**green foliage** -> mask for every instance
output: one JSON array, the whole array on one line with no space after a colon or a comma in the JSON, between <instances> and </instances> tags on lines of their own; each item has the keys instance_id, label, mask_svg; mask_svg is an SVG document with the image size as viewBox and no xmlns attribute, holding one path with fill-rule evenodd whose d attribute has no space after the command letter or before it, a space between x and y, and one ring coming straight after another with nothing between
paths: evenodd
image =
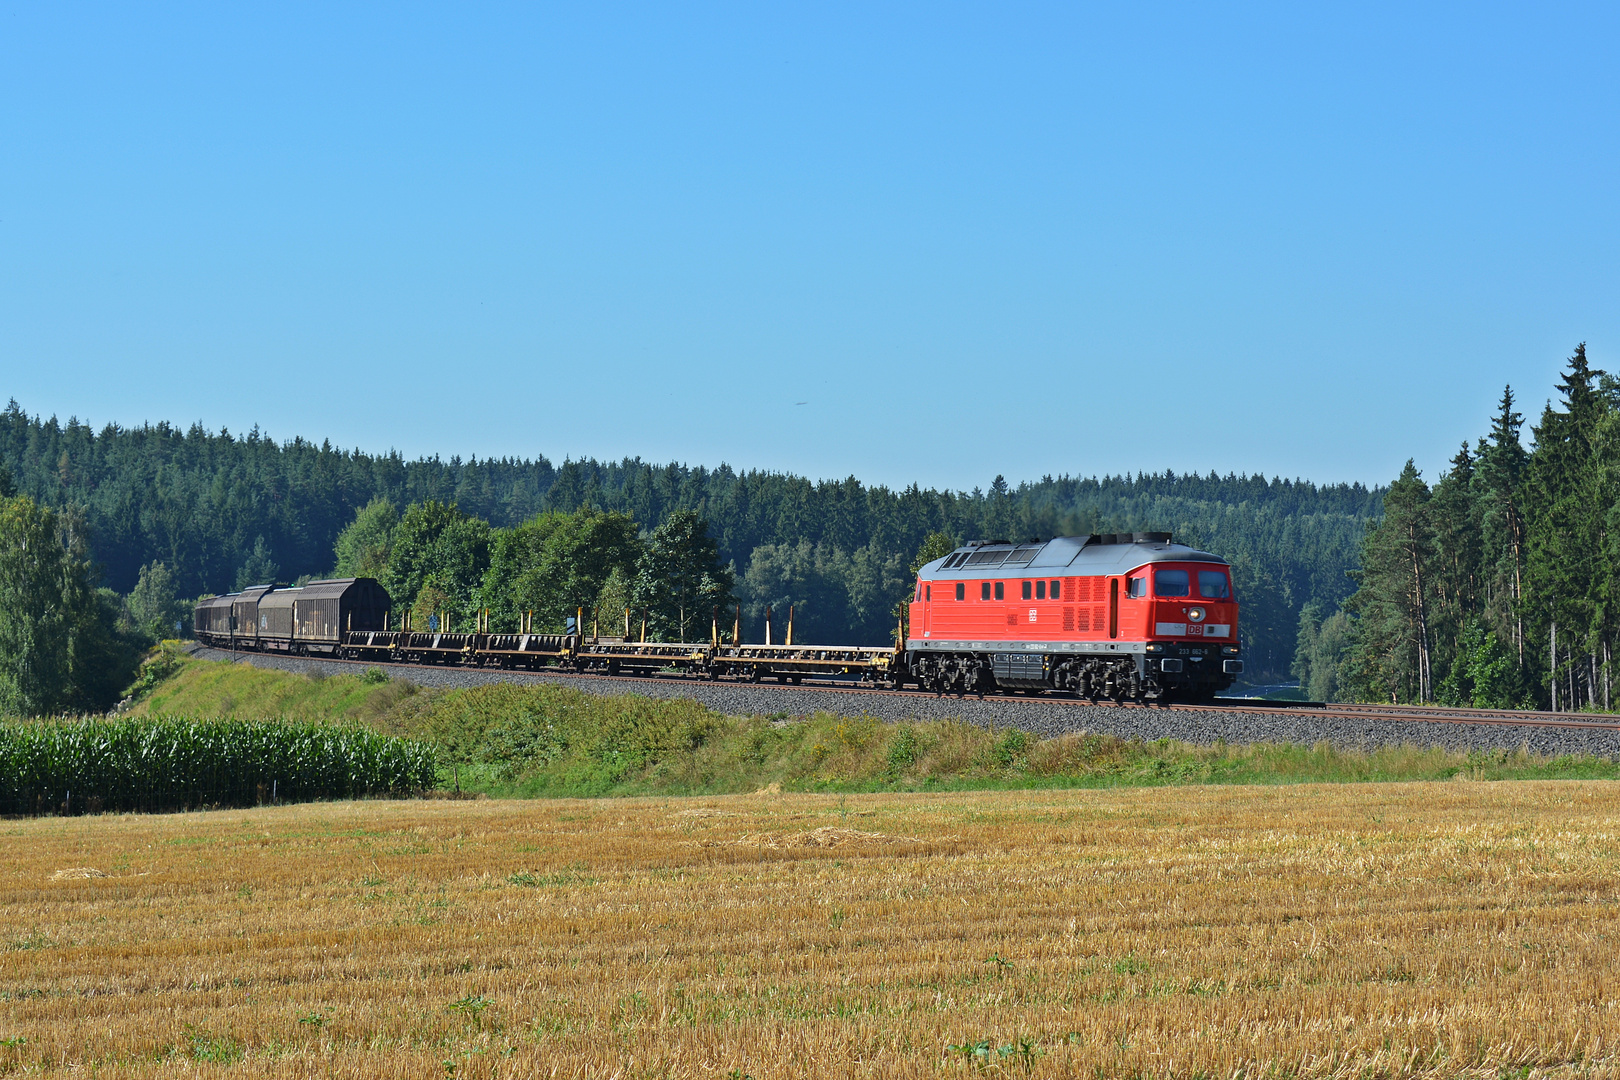
<instances>
[{"instance_id":1,"label":"green foliage","mask_svg":"<svg viewBox=\"0 0 1620 1080\"><path fill-rule=\"evenodd\" d=\"M1025 767L1028 753L1032 740L1026 732L1016 728L1008 728L997 740L994 747L994 756L997 766L1006 769L1015 769Z\"/></svg>"},{"instance_id":2,"label":"green foliage","mask_svg":"<svg viewBox=\"0 0 1620 1080\"><path fill-rule=\"evenodd\" d=\"M250 561L249 578L323 576L336 560L345 572L366 572L392 562L392 534L376 499L404 508L435 503L502 530L549 512L571 514L585 507L626 515L643 530L655 530L681 510L700 514L717 549L717 564L743 569L737 591L753 612L781 599L802 606L820 636L877 644L889 641L898 603L913 583L903 567L932 535L983 539L1159 529L1230 559L1244 610L1245 659L1252 677L1280 676L1290 664L1302 604L1315 598L1331 609L1349 593L1364 521L1378 510L1380 494L1357 485L1322 486L1261 476L1162 474L1093 478L1061 476L967 492L862 485L856 478L818 481L787 474L624 461L416 460L349 452L301 439L277 444L255 429L244 436L164 425L103 429L30 417L14 403L0 413L0 467L9 468L19 489L43 504L80 504L107 586L126 593L136 586L139 568L161 560L174 576L177 593L189 596L227 591ZM502 628L515 629L516 601L503 589L481 598L483 567L471 538L471 557L449 558L436 583L463 626L483 600ZM426 580L421 552L412 550L389 585L397 607L413 607ZM369 507L368 524L339 552L337 538ZM704 636L710 616L706 607L687 631ZM761 547L758 589L750 588L748 570ZM801 542L811 545L810 563L798 557ZM554 615L537 609L537 629Z\"/></svg>"},{"instance_id":3,"label":"green foliage","mask_svg":"<svg viewBox=\"0 0 1620 1080\"><path fill-rule=\"evenodd\" d=\"M136 679L128 691L128 695L132 700L138 701L169 679L181 668L183 661L172 647L160 647L153 650L142 662Z\"/></svg>"},{"instance_id":4,"label":"green foliage","mask_svg":"<svg viewBox=\"0 0 1620 1080\"><path fill-rule=\"evenodd\" d=\"M46 715L74 711L100 711L110 707L133 674L139 653L117 628L121 612L116 597L101 596L93 586L82 517L71 508L59 515L24 495L0 501L0 715Z\"/></svg>"},{"instance_id":5,"label":"green foliage","mask_svg":"<svg viewBox=\"0 0 1620 1080\"><path fill-rule=\"evenodd\" d=\"M392 547L393 533L400 519L396 506L386 497L375 497L358 511L354 519L338 536L334 544L335 577L369 577L381 579L386 573Z\"/></svg>"},{"instance_id":6,"label":"green foliage","mask_svg":"<svg viewBox=\"0 0 1620 1080\"><path fill-rule=\"evenodd\" d=\"M160 562L154 562L141 568L136 586L127 599L128 620L132 630L149 641L154 642L178 636L189 623L192 615L191 606L177 596L174 576L166 565ZM176 629L177 622L181 629Z\"/></svg>"},{"instance_id":7,"label":"green foliage","mask_svg":"<svg viewBox=\"0 0 1620 1080\"><path fill-rule=\"evenodd\" d=\"M930 533L924 538L908 568L908 576L914 580L921 569L926 564L949 554L958 546L956 540L947 532L935 531Z\"/></svg>"},{"instance_id":8,"label":"green foliage","mask_svg":"<svg viewBox=\"0 0 1620 1080\"><path fill-rule=\"evenodd\" d=\"M720 563L716 543L708 534L706 523L693 511L676 511L651 534L637 565L632 594L633 607L647 612L650 635L656 640L687 641L695 634L702 637L717 612L732 609L733 570Z\"/></svg>"},{"instance_id":9,"label":"green foliage","mask_svg":"<svg viewBox=\"0 0 1620 1080\"><path fill-rule=\"evenodd\" d=\"M380 579L397 608L417 608L419 595L426 591L438 602L427 604L430 611L446 610L459 626L469 625L478 607L478 591L490 562L490 525L464 513L455 505L431 501L409 506L392 531L392 542L385 576ZM425 620L417 626L426 629Z\"/></svg>"},{"instance_id":10,"label":"green foliage","mask_svg":"<svg viewBox=\"0 0 1620 1080\"><path fill-rule=\"evenodd\" d=\"M220 1037L188 1027L186 1031L190 1055L193 1060L222 1065L234 1064L242 1059L245 1053L243 1046L236 1040L228 1036Z\"/></svg>"},{"instance_id":11,"label":"green foliage","mask_svg":"<svg viewBox=\"0 0 1620 1080\"><path fill-rule=\"evenodd\" d=\"M1344 630L1317 633L1302 625L1294 669L1315 674L1332 669L1345 695L1363 699L1489 704L1496 707L1612 708L1611 666L1620 612L1620 383L1589 366L1583 345L1576 348L1558 388L1563 409L1548 404L1533 431L1534 448L1527 453L1519 440L1522 423L1511 389L1505 390L1489 435L1471 449L1465 444L1431 491L1409 465L1384 499L1385 518L1368 528L1362 547L1358 591L1344 604Z\"/></svg>"},{"instance_id":12,"label":"green foliage","mask_svg":"<svg viewBox=\"0 0 1620 1080\"><path fill-rule=\"evenodd\" d=\"M1359 752L1286 744L1196 746L1169 740L1149 742L1085 733L1042 739L1016 729L996 731L954 720L896 724L820 713L801 718L720 715L688 699L650 699L634 695L594 695L565 686L496 684L465 690L429 690L398 679L370 686L355 676L337 676L319 681L277 670L185 659L176 675L151 693L148 706L200 714L230 699L241 718L307 717L294 727L320 726L322 716L366 724L373 730L435 747L446 787L456 764L462 789L502 795L585 796L750 792L780 784L784 789L829 791L962 790L990 788L1156 786L1165 784L1339 782L1435 779L1620 778L1616 761L1594 757L1544 758L1526 752L1462 754L1407 746ZM533 874L536 886L561 884L555 875Z\"/></svg>"},{"instance_id":13,"label":"green foliage","mask_svg":"<svg viewBox=\"0 0 1620 1080\"><path fill-rule=\"evenodd\" d=\"M166 810L203 806L251 806L268 800L273 789L282 801L359 797L430 789L436 782L435 752L425 743L386 736L364 728L323 723L157 718L0 723L0 813L25 814L63 810Z\"/></svg>"},{"instance_id":14,"label":"green foliage","mask_svg":"<svg viewBox=\"0 0 1620 1080\"><path fill-rule=\"evenodd\" d=\"M1282 744L1196 746L1167 740L1145 742L1102 735L1072 735L1043 740L1015 728L999 732L947 720L890 725L866 719L817 714L783 725L762 717L727 717L686 700L653 700L631 695L601 697L558 686L523 687L499 685L432 695L397 721L406 729L439 745L447 759L458 763L462 787L504 795L562 797L755 791L776 783L786 789L823 791L946 790L998 787L1149 786L1192 783L1274 783L1469 778L1620 777L1614 762L1596 758L1541 759L1527 753L1461 754L1403 746L1360 752Z\"/></svg>"},{"instance_id":15,"label":"green foliage","mask_svg":"<svg viewBox=\"0 0 1620 1080\"><path fill-rule=\"evenodd\" d=\"M1465 632L1456 655L1450 663L1450 670L1437 695L1440 703L1488 709L1527 709L1535 707L1534 696L1514 655L1499 642L1495 632L1476 624Z\"/></svg>"},{"instance_id":16,"label":"green foliage","mask_svg":"<svg viewBox=\"0 0 1620 1080\"><path fill-rule=\"evenodd\" d=\"M0 713L35 714L58 711L66 706L64 691L68 684L72 623L61 603L66 554L56 537L55 515L24 496L0 503L0 666Z\"/></svg>"},{"instance_id":17,"label":"green foliage","mask_svg":"<svg viewBox=\"0 0 1620 1080\"><path fill-rule=\"evenodd\" d=\"M897 778L915 765L923 749L922 744L915 727L910 724L902 724L896 729L890 742L887 754L888 775Z\"/></svg>"},{"instance_id":18,"label":"green foliage","mask_svg":"<svg viewBox=\"0 0 1620 1080\"><path fill-rule=\"evenodd\" d=\"M269 549L263 536L256 537L253 547L236 573L234 584L234 592L253 586L277 583L280 568L271 558Z\"/></svg>"},{"instance_id":19,"label":"green foliage","mask_svg":"<svg viewBox=\"0 0 1620 1080\"><path fill-rule=\"evenodd\" d=\"M1430 508L1431 491L1410 460L1384 499L1385 518L1370 525L1362 547L1361 587L1347 605L1362 631L1352 644L1343 687L1359 699L1418 701L1432 700L1433 634L1430 625L1436 544Z\"/></svg>"},{"instance_id":20,"label":"green foliage","mask_svg":"<svg viewBox=\"0 0 1620 1080\"><path fill-rule=\"evenodd\" d=\"M1342 609L1322 619L1323 605L1313 600L1302 611L1292 674L1300 681L1300 699L1312 701L1335 701L1341 699L1340 689L1344 682L1342 670L1350 644L1351 625L1349 615Z\"/></svg>"},{"instance_id":21,"label":"green foliage","mask_svg":"<svg viewBox=\"0 0 1620 1080\"><path fill-rule=\"evenodd\" d=\"M621 625L623 608L630 603L628 582L643 551L636 524L627 515L586 507L570 513L546 512L514 528L494 532L490 564L481 586L482 604L490 609L493 626L516 628L520 613L535 612L535 631L562 632L566 620L582 609L588 624L600 604L604 634Z\"/></svg>"}]
</instances>

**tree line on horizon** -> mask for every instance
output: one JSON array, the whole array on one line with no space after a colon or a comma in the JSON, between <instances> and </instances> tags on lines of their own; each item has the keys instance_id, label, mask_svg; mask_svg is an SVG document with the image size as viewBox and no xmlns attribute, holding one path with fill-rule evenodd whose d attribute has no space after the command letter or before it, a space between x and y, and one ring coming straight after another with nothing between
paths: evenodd
<instances>
[{"instance_id":1,"label":"tree line on horizon","mask_svg":"<svg viewBox=\"0 0 1620 1080\"><path fill-rule=\"evenodd\" d=\"M595 607L636 606L641 559L660 529L682 514L689 540L696 521L713 550L711 599L727 594L743 606L748 640L759 640L764 608L794 609L800 638L879 645L891 640L895 604L909 591L914 558L931 536L954 542L1153 529L1229 558L1241 597L1250 668L1259 678L1286 678L1302 607L1312 600L1333 610L1351 591L1361 535L1382 504L1382 490L1245 475L1154 474L1093 478L1059 476L1013 485L1000 478L972 492L865 485L855 478L820 482L789 474L639 461L404 458L335 449L329 444L156 424L130 428L31 417L14 401L0 415L0 461L20 495L81 522L93 584L118 594L123 624L135 623L126 603L145 579L165 584L177 597L196 597L269 581L293 582L359 566L345 560L360 527L399 536L399 569L368 567L398 589L397 606L425 610L437 603L463 626L483 606L502 627L538 598L546 603L535 624L553 625L595 588ZM443 557L428 574L419 552L429 535ZM586 561L578 573L559 569L575 556ZM702 637L713 612L701 612Z\"/></svg>"},{"instance_id":2,"label":"tree line on horizon","mask_svg":"<svg viewBox=\"0 0 1620 1080\"><path fill-rule=\"evenodd\" d=\"M1380 518L1371 523L1361 544L1356 590L1338 606L1312 601L1302 608L1294 669L1309 697L1321 700L1368 700L1500 708L1612 709L1611 663L1620 619L1620 379L1589 366L1584 342L1576 348L1557 386L1558 403L1548 400L1525 448L1520 435L1524 422L1511 387L1505 388L1489 434L1463 446L1431 487L1410 461L1388 489Z\"/></svg>"}]
</instances>

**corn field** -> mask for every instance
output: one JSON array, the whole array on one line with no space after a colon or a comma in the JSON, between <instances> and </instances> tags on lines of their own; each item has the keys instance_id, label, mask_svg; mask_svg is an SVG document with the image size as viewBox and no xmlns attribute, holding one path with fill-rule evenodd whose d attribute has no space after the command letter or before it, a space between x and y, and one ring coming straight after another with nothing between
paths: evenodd
<instances>
[{"instance_id":1,"label":"corn field","mask_svg":"<svg viewBox=\"0 0 1620 1080\"><path fill-rule=\"evenodd\" d=\"M405 793L435 785L436 755L428 744L387 736L361 728L324 724L161 717L0 724L0 815L74 814L110 811L164 811L208 806L227 807Z\"/></svg>"}]
</instances>

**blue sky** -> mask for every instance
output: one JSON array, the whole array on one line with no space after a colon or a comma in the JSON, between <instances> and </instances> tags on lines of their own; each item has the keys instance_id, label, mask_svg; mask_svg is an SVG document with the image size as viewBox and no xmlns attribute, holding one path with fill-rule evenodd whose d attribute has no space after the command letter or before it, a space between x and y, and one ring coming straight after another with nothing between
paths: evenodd
<instances>
[{"instance_id":1,"label":"blue sky","mask_svg":"<svg viewBox=\"0 0 1620 1080\"><path fill-rule=\"evenodd\" d=\"M1412 456L1431 479L1463 440L1483 432L1503 383L1514 383L1532 420L1578 340L1599 367L1620 368L1618 9L1610 6L1370 5L573 5L34 5L0 4L0 391L33 412L128 424L161 419L416 454L668 459L961 488L1060 473L1217 469L1384 483Z\"/></svg>"}]
</instances>

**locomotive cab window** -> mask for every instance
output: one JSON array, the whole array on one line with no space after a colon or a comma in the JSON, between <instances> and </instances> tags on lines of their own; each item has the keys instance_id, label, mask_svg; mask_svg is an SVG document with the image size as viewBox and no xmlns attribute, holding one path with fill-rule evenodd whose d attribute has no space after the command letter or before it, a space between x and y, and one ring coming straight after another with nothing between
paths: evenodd
<instances>
[{"instance_id":1,"label":"locomotive cab window","mask_svg":"<svg viewBox=\"0 0 1620 1080\"><path fill-rule=\"evenodd\" d=\"M965 584L960 582L955 584L955 599L962 602L965 598Z\"/></svg>"},{"instance_id":2,"label":"locomotive cab window","mask_svg":"<svg viewBox=\"0 0 1620 1080\"><path fill-rule=\"evenodd\" d=\"M1183 569L1160 569L1154 571L1154 591L1158 597L1187 597L1190 593L1189 572Z\"/></svg>"},{"instance_id":3,"label":"locomotive cab window","mask_svg":"<svg viewBox=\"0 0 1620 1080\"><path fill-rule=\"evenodd\" d=\"M1140 598L1147 596L1147 580L1145 577L1127 578L1127 597L1132 598Z\"/></svg>"},{"instance_id":4,"label":"locomotive cab window","mask_svg":"<svg viewBox=\"0 0 1620 1080\"><path fill-rule=\"evenodd\" d=\"M1035 599L1046 599L1046 583L1044 580L1035 582Z\"/></svg>"},{"instance_id":5,"label":"locomotive cab window","mask_svg":"<svg viewBox=\"0 0 1620 1080\"><path fill-rule=\"evenodd\" d=\"M1003 583L998 581L994 585L994 599L999 600L1004 599L1004 587Z\"/></svg>"},{"instance_id":6,"label":"locomotive cab window","mask_svg":"<svg viewBox=\"0 0 1620 1080\"><path fill-rule=\"evenodd\" d=\"M931 585L924 585L925 600L931 601Z\"/></svg>"},{"instance_id":7,"label":"locomotive cab window","mask_svg":"<svg viewBox=\"0 0 1620 1080\"><path fill-rule=\"evenodd\" d=\"M1227 599L1230 595L1229 583L1226 573L1222 571L1198 571L1199 593L1201 597L1209 599Z\"/></svg>"},{"instance_id":8,"label":"locomotive cab window","mask_svg":"<svg viewBox=\"0 0 1620 1080\"><path fill-rule=\"evenodd\" d=\"M1026 580L1021 583L1021 597L1025 600L1031 599L1032 595L1032 583Z\"/></svg>"}]
</instances>

